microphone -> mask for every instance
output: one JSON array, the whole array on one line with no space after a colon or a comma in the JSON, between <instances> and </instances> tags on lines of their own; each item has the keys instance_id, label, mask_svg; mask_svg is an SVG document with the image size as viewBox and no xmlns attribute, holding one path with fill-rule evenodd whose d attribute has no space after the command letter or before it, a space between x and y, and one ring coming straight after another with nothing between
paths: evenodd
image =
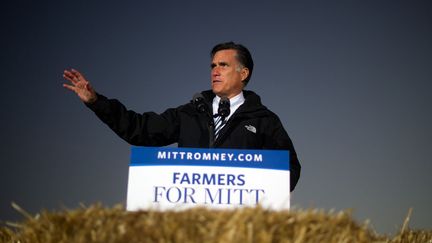
<instances>
[{"instance_id":1,"label":"microphone","mask_svg":"<svg viewBox=\"0 0 432 243\"><path fill-rule=\"evenodd\" d=\"M218 113L221 116L225 118L226 117L230 114L230 100L226 97L222 97L220 100L219 104Z\"/></svg>"},{"instance_id":2,"label":"microphone","mask_svg":"<svg viewBox=\"0 0 432 243\"><path fill-rule=\"evenodd\" d=\"M200 93L196 93L193 97L192 102L195 106L199 113L201 113L208 112L209 110L204 98L202 94Z\"/></svg>"},{"instance_id":3,"label":"microphone","mask_svg":"<svg viewBox=\"0 0 432 243\"><path fill-rule=\"evenodd\" d=\"M199 113L203 113L207 115L208 122L207 127L208 125L209 144L209 148L215 147L214 146L214 124L213 117L211 116L209 107L206 102L202 94L200 93L196 93L193 97L192 101L191 102L195 107Z\"/></svg>"}]
</instances>

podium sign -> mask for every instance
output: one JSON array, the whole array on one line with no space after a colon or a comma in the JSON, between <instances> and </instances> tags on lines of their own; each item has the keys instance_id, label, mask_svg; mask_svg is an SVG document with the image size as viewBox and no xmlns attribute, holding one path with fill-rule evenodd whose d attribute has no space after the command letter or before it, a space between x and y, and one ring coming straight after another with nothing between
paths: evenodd
<instances>
[{"instance_id":1,"label":"podium sign","mask_svg":"<svg viewBox=\"0 0 432 243\"><path fill-rule=\"evenodd\" d=\"M182 209L197 206L203 206L213 208L232 208L244 206L254 206L258 204L270 209L288 209L290 205L290 189L289 152L282 150L251 150L184 148L152 147L132 147L131 152L127 198L127 210L152 209Z\"/></svg>"}]
</instances>

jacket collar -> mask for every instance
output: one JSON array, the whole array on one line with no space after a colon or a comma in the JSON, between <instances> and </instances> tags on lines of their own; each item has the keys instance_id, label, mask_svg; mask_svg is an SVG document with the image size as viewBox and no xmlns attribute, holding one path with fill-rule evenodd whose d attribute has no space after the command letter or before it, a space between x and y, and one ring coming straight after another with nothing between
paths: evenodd
<instances>
[{"instance_id":1,"label":"jacket collar","mask_svg":"<svg viewBox=\"0 0 432 243\"><path fill-rule=\"evenodd\" d=\"M252 112L256 114L257 116L256 112L266 112L267 108L263 105L262 105L260 97L254 92L252 91L247 90L243 90L243 94L245 99L245 102L240 106L236 112L237 115L247 115L247 114ZM206 101L211 111L211 114L213 114L212 107L213 97L214 99L215 95L212 90L206 90L201 92L201 93Z\"/></svg>"}]
</instances>

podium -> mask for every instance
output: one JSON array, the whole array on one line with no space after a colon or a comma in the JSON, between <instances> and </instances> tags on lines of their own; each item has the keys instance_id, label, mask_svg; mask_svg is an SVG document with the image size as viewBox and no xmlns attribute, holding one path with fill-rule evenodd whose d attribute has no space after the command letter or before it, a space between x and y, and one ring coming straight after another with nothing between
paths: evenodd
<instances>
[{"instance_id":1,"label":"podium","mask_svg":"<svg viewBox=\"0 0 432 243\"><path fill-rule=\"evenodd\" d=\"M275 209L290 209L290 186L289 151L281 150L248 150L226 149L181 148L159 147L133 147L131 150L127 196L127 210L133 211L151 209L163 210L172 209L184 209L197 206L221 209L260 205L266 208Z\"/></svg>"}]
</instances>

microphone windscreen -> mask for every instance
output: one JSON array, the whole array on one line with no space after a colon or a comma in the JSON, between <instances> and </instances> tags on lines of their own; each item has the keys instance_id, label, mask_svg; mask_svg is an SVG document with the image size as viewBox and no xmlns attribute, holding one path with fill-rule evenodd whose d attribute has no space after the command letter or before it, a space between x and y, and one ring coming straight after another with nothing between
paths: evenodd
<instances>
[{"instance_id":1,"label":"microphone windscreen","mask_svg":"<svg viewBox=\"0 0 432 243\"><path fill-rule=\"evenodd\" d=\"M202 113L207 111L208 109L208 108L205 102L204 96L200 93L196 93L193 97L192 102L195 106L198 111Z\"/></svg>"},{"instance_id":2,"label":"microphone windscreen","mask_svg":"<svg viewBox=\"0 0 432 243\"><path fill-rule=\"evenodd\" d=\"M197 93L195 94L194 94L193 98L193 102L197 101L199 99L204 99L203 95L201 93Z\"/></svg>"},{"instance_id":3,"label":"microphone windscreen","mask_svg":"<svg viewBox=\"0 0 432 243\"><path fill-rule=\"evenodd\" d=\"M230 112L230 100L226 97L221 97L219 104L218 113L220 115L223 117L225 117L229 116Z\"/></svg>"},{"instance_id":4,"label":"microphone windscreen","mask_svg":"<svg viewBox=\"0 0 432 243\"><path fill-rule=\"evenodd\" d=\"M224 96L225 97L221 97L220 102L221 103L226 103L230 104L230 100L226 97Z\"/></svg>"}]
</instances>

